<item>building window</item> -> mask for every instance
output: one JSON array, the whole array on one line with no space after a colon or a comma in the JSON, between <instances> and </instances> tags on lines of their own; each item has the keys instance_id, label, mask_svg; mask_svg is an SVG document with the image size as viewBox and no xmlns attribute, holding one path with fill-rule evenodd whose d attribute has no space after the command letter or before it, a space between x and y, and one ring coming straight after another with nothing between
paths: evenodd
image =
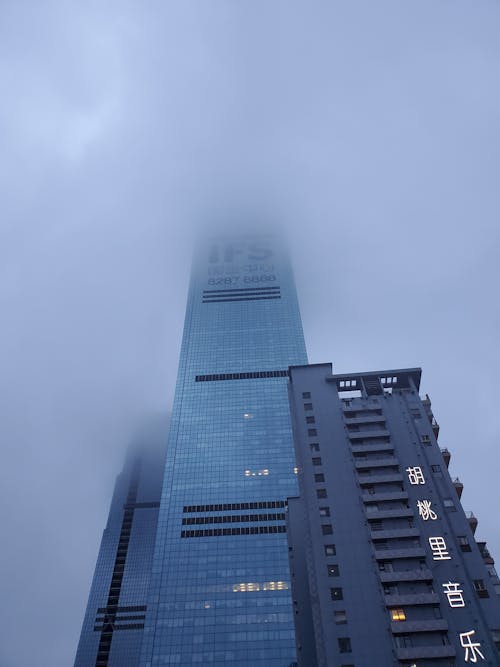
<instances>
[{"instance_id":1,"label":"building window","mask_svg":"<svg viewBox=\"0 0 500 667\"><path fill-rule=\"evenodd\" d=\"M315 452L319 452L320 450L319 443L310 443L310 450Z\"/></svg>"},{"instance_id":2,"label":"building window","mask_svg":"<svg viewBox=\"0 0 500 667\"><path fill-rule=\"evenodd\" d=\"M317 492L317 498L321 499L323 498L327 498L327 493L326 489L317 489L316 494Z\"/></svg>"},{"instance_id":3,"label":"building window","mask_svg":"<svg viewBox=\"0 0 500 667\"><path fill-rule=\"evenodd\" d=\"M469 543L468 538L465 536L457 536L457 540L459 545L462 552L471 552L471 547Z\"/></svg>"},{"instance_id":4,"label":"building window","mask_svg":"<svg viewBox=\"0 0 500 667\"><path fill-rule=\"evenodd\" d=\"M421 442L424 444L429 444L431 443L430 436L428 435L422 435L421 438Z\"/></svg>"},{"instance_id":5,"label":"building window","mask_svg":"<svg viewBox=\"0 0 500 667\"><path fill-rule=\"evenodd\" d=\"M370 522L370 526L372 531L379 531L383 530L382 521L380 520L375 520L377 521L372 521Z\"/></svg>"},{"instance_id":6,"label":"building window","mask_svg":"<svg viewBox=\"0 0 500 667\"><path fill-rule=\"evenodd\" d=\"M441 468L440 465L431 465L431 469L433 473L439 473L441 472Z\"/></svg>"},{"instance_id":7,"label":"building window","mask_svg":"<svg viewBox=\"0 0 500 667\"><path fill-rule=\"evenodd\" d=\"M396 643L399 648L411 648L413 645L411 636L407 634L403 634L396 637L395 638Z\"/></svg>"},{"instance_id":8,"label":"building window","mask_svg":"<svg viewBox=\"0 0 500 667\"><path fill-rule=\"evenodd\" d=\"M302 394L302 398L305 399L310 399L311 397L311 393L309 392L303 392Z\"/></svg>"},{"instance_id":9,"label":"building window","mask_svg":"<svg viewBox=\"0 0 500 667\"><path fill-rule=\"evenodd\" d=\"M405 621L406 617L404 609L400 608L390 609L391 620L394 622L398 622Z\"/></svg>"},{"instance_id":10,"label":"building window","mask_svg":"<svg viewBox=\"0 0 500 667\"><path fill-rule=\"evenodd\" d=\"M351 642L350 638L346 637L341 637L343 638L338 638L338 642L339 650L340 653L348 653L352 652L351 643Z\"/></svg>"},{"instance_id":11,"label":"building window","mask_svg":"<svg viewBox=\"0 0 500 667\"><path fill-rule=\"evenodd\" d=\"M337 601L342 600L343 598L343 593L342 588L338 587L339 588L330 588L331 598L332 600Z\"/></svg>"},{"instance_id":12,"label":"building window","mask_svg":"<svg viewBox=\"0 0 500 667\"><path fill-rule=\"evenodd\" d=\"M317 430L315 429L308 429L308 436L313 437L313 436L317 436Z\"/></svg>"},{"instance_id":13,"label":"building window","mask_svg":"<svg viewBox=\"0 0 500 667\"><path fill-rule=\"evenodd\" d=\"M328 576L332 577L336 577L339 576L339 568L338 564L328 564L327 567Z\"/></svg>"},{"instance_id":14,"label":"building window","mask_svg":"<svg viewBox=\"0 0 500 667\"><path fill-rule=\"evenodd\" d=\"M366 511L368 514L378 512L379 510L378 505L377 503L374 503L366 505Z\"/></svg>"},{"instance_id":15,"label":"building window","mask_svg":"<svg viewBox=\"0 0 500 667\"><path fill-rule=\"evenodd\" d=\"M330 524L322 524L321 529L322 527L322 534L324 535L328 535L333 534L333 526Z\"/></svg>"},{"instance_id":16,"label":"building window","mask_svg":"<svg viewBox=\"0 0 500 667\"><path fill-rule=\"evenodd\" d=\"M324 545L325 553L326 556L335 556L336 554L336 548L334 544L326 544L328 545Z\"/></svg>"},{"instance_id":17,"label":"building window","mask_svg":"<svg viewBox=\"0 0 500 667\"><path fill-rule=\"evenodd\" d=\"M410 411L413 418L417 419L421 417L421 414L419 409L411 409Z\"/></svg>"},{"instance_id":18,"label":"building window","mask_svg":"<svg viewBox=\"0 0 500 667\"><path fill-rule=\"evenodd\" d=\"M314 424L315 422L315 417L313 416L307 416L306 419L306 423L309 424Z\"/></svg>"},{"instance_id":19,"label":"building window","mask_svg":"<svg viewBox=\"0 0 500 667\"><path fill-rule=\"evenodd\" d=\"M473 583L476 594L477 593L478 597L485 598L489 597L489 594L483 580L481 579L476 579L478 580L473 580Z\"/></svg>"},{"instance_id":20,"label":"building window","mask_svg":"<svg viewBox=\"0 0 500 667\"><path fill-rule=\"evenodd\" d=\"M312 459L312 463L315 467L316 466L322 465L322 462L321 457L313 457Z\"/></svg>"},{"instance_id":21,"label":"building window","mask_svg":"<svg viewBox=\"0 0 500 667\"><path fill-rule=\"evenodd\" d=\"M325 475L322 473L318 473L314 474L315 483L321 483L325 482Z\"/></svg>"},{"instance_id":22,"label":"building window","mask_svg":"<svg viewBox=\"0 0 500 667\"><path fill-rule=\"evenodd\" d=\"M445 508L452 510L456 509L455 508L455 505L453 499L451 498L444 498L443 500L443 504Z\"/></svg>"},{"instance_id":23,"label":"building window","mask_svg":"<svg viewBox=\"0 0 500 667\"><path fill-rule=\"evenodd\" d=\"M313 407L312 403L305 403L304 406L304 410L306 411L310 411L314 408Z\"/></svg>"},{"instance_id":24,"label":"building window","mask_svg":"<svg viewBox=\"0 0 500 667\"><path fill-rule=\"evenodd\" d=\"M330 508L328 507L320 507L319 510L320 516L325 517L329 517L330 515Z\"/></svg>"},{"instance_id":25,"label":"building window","mask_svg":"<svg viewBox=\"0 0 500 667\"><path fill-rule=\"evenodd\" d=\"M334 615L335 623L338 624L346 624L347 622L347 615L345 610L334 611Z\"/></svg>"}]
</instances>

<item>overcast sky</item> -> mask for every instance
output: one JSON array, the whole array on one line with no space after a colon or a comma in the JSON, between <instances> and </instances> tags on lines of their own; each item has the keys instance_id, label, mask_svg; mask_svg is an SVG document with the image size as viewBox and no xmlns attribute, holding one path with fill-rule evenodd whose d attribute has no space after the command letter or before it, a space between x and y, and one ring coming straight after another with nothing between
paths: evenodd
<instances>
[{"instance_id":1,"label":"overcast sky","mask_svg":"<svg viewBox=\"0 0 500 667\"><path fill-rule=\"evenodd\" d=\"M498 524L500 441L497 381L500 377L499 314L500 4L495 0L358 0L303 2L268 0L211 0L85 3L4 0L0 4L0 429L1 610L0 664L4 667L67 667L73 661L100 540L124 447L150 415L168 410L173 395L194 231L228 206L243 216L271 214L285 221L294 249L294 263L310 362L333 362L337 373L422 365L422 390L429 393L441 428L440 443L452 450L451 471L466 484L462 502L479 516L478 532L500 560Z\"/></svg>"}]
</instances>

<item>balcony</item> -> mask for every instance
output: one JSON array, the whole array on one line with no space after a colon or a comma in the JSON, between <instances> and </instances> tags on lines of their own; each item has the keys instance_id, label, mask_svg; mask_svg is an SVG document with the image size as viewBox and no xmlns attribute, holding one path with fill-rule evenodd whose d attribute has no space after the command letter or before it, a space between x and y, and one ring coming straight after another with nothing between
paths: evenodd
<instances>
[{"instance_id":1,"label":"balcony","mask_svg":"<svg viewBox=\"0 0 500 667\"><path fill-rule=\"evenodd\" d=\"M445 463L448 469L451 458L451 452L447 449L449 448L441 448L441 452Z\"/></svg>"},{"instance_id":2,"label":"balcony","mask_svg":"<svg viewBox=\"0 0 500 667\"><path fill-rule=\"evenodd\" d=\"M393 473L377 474L372 475L360 476L358 480L361 486L371 485L379 483L383 483L402 482L403 478L402 474L398 472Z\"/></svg>"},{"instance_id":3,"label":"balcony","mask_svg":"<svg viewBox=\"0 0 500 667\"><path fill-rule=\"evenodd\" d=\"M386 510L366 511L366 517L368 521L375 520L387 519L392 518L410 518L414 517L414 513L412 509L408 508L397 508L399 509Z\"/></svg>"},{"instance_id":4,"label":"balcony","mask_svg":"<svg viewBox=\"0 0 500 667\"><path fill-rule=\"evenodd\" d=\"M418 528L409 528L404 528L388 530L375 530L371 529L371 537L373 541L384 539L393 539L415 537L420 537L420 532Z\"/></svg>"},{"instance_id":5,"label":"balcony","mask_svg":"<svg viewBox=\"0 0 500 667\"><path fill-rule=\"evenodd\" d=\"M351 450L353 454L362 453L379 452L383 452L385 451L393 453L394 449L394 445L390 443L384 442L379 443L375 442L367 445L351 445Z\"/></svg>"},{"instance_id":6,"label":"balcony","mask_svg":"<svg viewBox=\"0 0 500 667\"><path fill-rule=\"evenodd\" d=\"M439 604L440 600L439 596L433 592L425 592L427 593L399 595L401 594L387 595L384 596L385 604L388 607L401 607L413 605L418 605Z\"/></svg>"},{"instance_id":7,"label":"balcony","mask_svg":"<svg viewBox=\"0 0 500 667\"><path fill-rule=\"evenodd\" d=\"M489 565L493 565L496 563L495 562L488 549L486 545L486 542L477 542L477 544L484 562L485 564Z\"/></svg>"},{"instance_id":8,"label":"balcony","mask_svg":"<svg viewBox=\"0 0 500 667\"><path fill-rule=\"evenodd\" d=\"M382 467L396 467L399 465L399 461L394 457L389 457L382 459L355 459L355 466L357 470L369 469L373 468Z\"/></svg>"},{"instance_id":9,"label":"balcony","mask_svg":"<svg viewBox=\"0 0 500 667\"><path fill-rule=\"evenodd\" d=\"M436 439L438 438L440 428L438 423L434 417L433 416L430 420L432 429Z\"/></svg>"},{"instance_id":10,"label":"balcony","mask_svg":"<svg viewBox=\"0 0 500 667\"><path fill-rule=\"evenodd\" d=\"M382 561L409 558L424 558L426 554L425 550L421 547L407 547L409 548L389 549L375 549L375 556L376 560L384 560Z\"/></svg>"},{"instance_id":11,"label":"balcony","mask_svg":"<svg viewBox=\"0 0 500 667\"><path fill-rule=\"evenodd\" d=\"M357 425L377 423L377 424L382 423L385 427L385 417L386 416L382 415L371 414L358 417L344 417L344 421L346 425Z\"/></svg>"},{"instance_id":12,"label":"balcony","mask_svg":"<svg viewBox=\"0 0 500 667\"><path fill-rule=\"evenodd\" d=\"M408 660L427 659L453 657L456 655L456 651L453 645L439 645L437 646L424 646L401 648L397 648L397 656L399 660Z\"/></svg>"},{"instance_id":13,"label":"balcony","mask_svg":"<svg viewBox=\"0 0 500 667\"><path fill-rule=\"evenodd\" d=\"M463 484L458 477L452 480L455 488L459 499L461 499L462 494L463 490Z\"/></svg>"},{"instance_id":14,"label":"balcony","mask_svg":"<svg viewBox=\"0 0 500 667\"><path fill-rule=\"evenodd\" d=\"M390 432L385 429L377 429L375 430L370 430L348 431L347 435L351 441L362 440L368 440L382 438L390 438Z\"/></svg>"},{"instance_id":15,"label":"balcony","mask_svg":"<svg viewBox=\"0 0 500 667\"><path fill-rule=\"evenodd\" d=\"M433 581L433 574L428 568L423 568L410 570L396 571L387 572L385 571L380 571L380 580L383 582L424 581Z\"/></svg>"},{"instance_id":16,"label":"balcony","mask_svg":"<svg viewBox=\"0 0 500 667\"><path fill-rule=\"evenodd\" d=\"M444 619L430 619L426 620L413 621L399 622L391 622L391 630L393 634L405 634L423 632L433 632L448 631L448 622Z\"/></svg>"},{"instance_id":17,"label":"balcony","mask_svg":"<svg viewBox=\"0 0 500 667\"><path fill-rule=\"evenodd\" d=\"M395 492L375 493L363 494L362 499L364 503L379 502L385 501L400 500L408 500L408 493L405 491L397 491Z\"/></svg>"},{"instance_id":18,"label":"balcony","mask_svg":"<svg viewBox=\"0 0 500 667\"><path fill-rule=\"evenodd\" d=\"M473 534L475 534L477 528L478 522L478 520L473 513L474 512L468 511L470 512L465 512L468 522Z\"/></svg>"}]
</instances>

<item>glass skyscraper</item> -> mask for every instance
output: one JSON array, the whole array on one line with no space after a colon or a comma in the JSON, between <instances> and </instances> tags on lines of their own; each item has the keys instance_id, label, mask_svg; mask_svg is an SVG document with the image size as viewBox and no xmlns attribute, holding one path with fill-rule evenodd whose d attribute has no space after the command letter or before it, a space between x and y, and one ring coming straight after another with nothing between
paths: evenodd
<instances>
[{"instance_id":1,"label":"glass skyscraper","mask_svg":"<svg viewBox=\"0 0 500 667\"><path fill-rule=\"evenodd\" d=\"M150 419L129 449L123 469L116 482L107 523L102 539L76 656L75 667L120 667L138 665L146 613L146 607L159 510L165 454L165 445L168 421L165 417Z\"/></svg>"},{"instance_id":2,"label":"glass skyscraper","mask_svg":"<svg viewBox=\"0 0 500 667\"><path fill-rule=\"evenodd\" d=\"M273 237L248 237L233 239L215 238L198 250L192 273L169 439L140 664L144 666L198 664L287 667L295 662L294 630L285 517L286 498L298 492L287 392L288 366L307 363L307 359L294 282L286 253Z\"/></svg>"}]
</instances>

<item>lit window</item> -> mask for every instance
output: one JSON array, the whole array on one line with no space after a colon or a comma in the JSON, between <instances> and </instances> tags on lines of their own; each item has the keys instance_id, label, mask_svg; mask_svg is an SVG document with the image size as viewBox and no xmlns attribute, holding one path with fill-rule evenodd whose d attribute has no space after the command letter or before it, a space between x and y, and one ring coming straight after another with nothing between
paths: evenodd
<instances>
[{"instance_id":1,"label":"lit window","mask_svg":"<svg viewBox=\"0 0 500 667\"><path fill-rule=\"evenodd\" d=\"M329 545L324 545L325 551L325 555L328 556L332 556L336 555L336 548L334 544L327 544Z\"/></svg>"},{"instance_id":2,"label":"lit window","mask_svg":"<svg viewBox=\"0 0 500 667\"><path fill-rule=\"evenodd\" d=\"M253 415L250 413L247 412L243 414L244 419L249 419L253 418Z\"/></svg>"},{"instance_id":3,"label":"lit window","mask_svg":"<svg viewBox=\"0 0 500 667\"><path fill-rule=\"evenodd\" d=\"M339 566L336 564L328 564L327 567L328 576L335 577L339 576Z\"/></svg>"},{"instance_id":4,"label":"lit window","mask_svg":"<svg viewBox=\"0 0 500 667\"><path fill-rule=\"evenodd\" d=\"M299 470L299 468L298 467L294 467L293 472L295 473L293 474L298 474Z\"/></svg>"},{"instance_id":5,"label":"lit window","mask_svg":"<svg viewBox=\"0 0 500 667\"><path fill-rule=\"evenodd\" d=\"M267 469L262 469L253 471L248 469L246 470L245 471L245 475L246 477L267 476L269 475L269 470Z\"/></svg>"},{"instance_id":6,"label":"lit window","mask_svg":"<svg viewBox=\"0 0 500 667\"><path fill-rule=\"evenodd\" d=\"M325 517L329 517L330 515L330 508L328 507L320 507L319 510L320 516Z\"/></svg>"},{"instance_id":7,"label":"lit window","mask_svg":"<svg viewBox=\"0 0 500 667\"><path fill-rule=\"evenodd\" d=\"M342 588L330 588L331 598L331 599L335 601L344 599L343 598L343 593Z\"/></svg>"},{"instance_id":8,"label":"lit window","mask_svg":"<svg viewBox=\"0 0 500 667\"><path fill-rule=\"evenodd\" d=\"M404 609L398 608L394 609L393 608L390 612L392 621L395 622L405 621L406 617Z\"/></svg>"},{"instance_id":9,"label":"lit window","mask_svg":"<svg viewBox=\"0 0 500 667\"><path fill-rule=\"evenodd\" d=\"M320 450L319 443L310 443L310 450L312 451L319 452Z\"/></svg>"}]
</instances>

